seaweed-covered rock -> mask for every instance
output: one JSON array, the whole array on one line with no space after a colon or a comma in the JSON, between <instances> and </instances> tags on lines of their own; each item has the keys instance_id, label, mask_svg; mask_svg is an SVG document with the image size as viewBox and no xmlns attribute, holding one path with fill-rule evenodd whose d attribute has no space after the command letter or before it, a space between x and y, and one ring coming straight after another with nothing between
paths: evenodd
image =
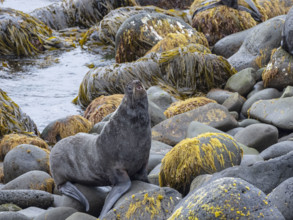
<instances>
[{"instance_id":1,"label":"seaweed-covered rock","mask_svg":"<svg viewBox=\"0 0 293 220\"><path fill-rule=\"evenodd\" d=\"M60 140L66 137L74 135L80 132L88 133L91 129L93 125L90 121L83 117L79 115L74 115L70 116L67 116L67 117L56 120L48 124L43 131L41 135L41 137L45 140L49 142L49 144L55 144Z\"/></svg>"},{"instance_id":2,"label":"seaweed-covered rock","mask_svg":"<svg viewBox=\"0 0 293 220\"><path fill-rule=\"evenodd\" d=\"M264 66L269 62L272 50L279 47L281 42L281 34L284 22L285 22L285 15L279 16L266 21L256 26L247 34L245 39L242 45L238 51L232 56L228 60L231 65L238 71L246 68L251 67L257 69Z\"/></svg>"},{"instance_id":3,"label":"seaweed-covered rock","mask_svg":"<svg viewBox=\"0 0 293 220\"><path fill-rule=\"evenodd\" d=\"M121 197L116 203L111 211L106 215L104 219L114 220L119 218L124 219L152 219L154 220L167 219L170 215L175 206L176 206L181 198L181 195L175 190L171 188L165 187L159 187L155 185L150 184L138 181L133 181L130 190Z\"/></svg>"},{"instance_id":4,"label":"seaweed-covered rock","mask_svg":"<svg viewBox=\"0 0 293 220\"><path fill-rule=\"evenodd\" d=\"M274 205L274 204L268 201L265 194L260 190L251 184L238 178L221 178L210 183L192 192L179 203L169 220L190 219L277 219L283 220L284 218L278 209Z\"/></svg>"},{"instance_id":5,"label":"seaweed-covered rock","mask_svg":"<svg viewBox=\"0 0 293 220\"><path fill-rule=\"evenodd\" d=\"M256 0L256 1L263 9L264 13L268 18L268 19L281 15L287 14L290 9L293 5L293 1L291 0Z\"/></svg>"},{"instance_id":6,"label":"seaweed-covered rock","mask_svg":"<svg viewBox=\"0 0 293 220\"><path fill-rule=\"evenodd\" d=\"M187 9L192 4L193 0L159 0L161 1L155 0L137 0L137 2L141 5L154 5L161 8L168 9Z\"/></svg>"},{"instance_id":7,"label":"seaweed-covered rock","mask_svg":"<svg viewBox=\"0 0 293 220\"><path fill-rule=\"evenodd\" d=\"M248 29L256 25L258 23L254 19L248 12L244 11L237 10L230 7L224 6L218 6L213 8L198 12L192 19L192 27L204 33L210 45L214 45L217 41L228 35ZM191 5L190 10L190 14L194 14L195 11L201 7L203 3L206 3L205 5L216 3L213 1L206 2L203 0L197 0ZM262 11L262 7L261 9L257 3L256 6L261 13ZM238 3L240 5L244 3L240 0ZM265 17L262 18L265 19Z\"/></svg>"},{"instance_id":8,"label":"seaweed-covered rock","mask_svg":"<svg viewBox=\"0 0 293 220\"><path fill-rule=\"evenodd\" d=\"M125 0L121 1L117 0L112 1L110 0L98 0L100 1L92 0L65 0L60 2L52 4L46 7L36 9L30 14L39 19L47 25L53 29L60 30L65 28L78 26L84 28L88 28L98 23L105 15L109 13L112 9L125 6L132 6L136 5L135 0Z\"/></svg>"},{"instance_id":9,"label":"seaweed-covered rock","mask_svg":"<svg viewBox=\"0 0 293 220\"><path fill-rule=\"evenodd\" d=\"M116 51L116 62L121 63L134 61L145 55L151 48L166 36L171 33L180 33L187 38L185 39L193 38L192 43L197 43L202 44L205 46L209 46L203 34L199 33L189 25L180 19L159 13L141 13L136 15L135 15L124 21L124 22L120 27L116 35L115 49Z\"/></svg>"},{"instance_id":10,"label":"seaweed-covered rock","mask_svg":"<svg viewBox=\"0 0 293 220\"><path fill-rule=\"evenodd\" d=\"M262 75L263 82L265 87L269 87L274 88L281 90L285 88L285 87L289 85L293 85L293 71L291 67L293 64L293 58L290 54L280 47L273 54L271 59Z\"/></svg>"},{"instance_id":11,"label":"seaweed-covered rock","mask_svg":"<svg viewBox=\"0 0 293 220\"><path fill-rule=\"evenodd\" d=\"M10 151L8 153L5 157L3 164L4 173L4 177L5 183L6 183L27 172L34 170L40 170L45 172L50 173L49 162L49 151L38 147L33 145L23 144L16 147Z\"/></svg>"},{"instance_id":12,"label":"seaweed-covered rock","mask_svg":"<svg viewBox=\"0 0 293 220\"><path fill-rule=\"evenodd\" d=\"M14 148L19 145L24 144L29 144L37 146L41 148L48 149L49 149L49 147L47 143L43 140L40 138L36 136L30 136L22 134L8 134L10 135L6 135L1 139L0 144L0 161L2 161L7 153Z\"/></svg>"},{"instance_id":13,"label":"seaweed-covered rock","mask_svg":"<svg viewBox=\"0 0 293 220\"><path fill-rule=\"evenodd\" d=\"M197 108L205 105L209 103L216 103L216 101L209 99L205 97L193 97L195 98L190 98L183 101L179 101L171 104L171 105L164 113L168 119L174 116L188 111L193 110Z\"/></svg>"},{"instance_id":14,"label":"seaweed-covered rock","mask_svg":"<svg viewBox=\"0 0 293 220\"><path fill-rule=\"evenodd\" d=\"M85 76L80 86L78 97L74 102L86 107L93 99L102 95L108 95L124 93L124 86L130 81L134 79L138 79L143 83L144 87L148 88L154 85L158 85L176 97L189 97L200 92L208 92L211 88L218 87L220 88L224 86L228 78L236 72L227 61L225 58L211 54L199 53L195 46L191 44L186 47L178 48L162 53L152 53L147 56L142 58L135 62L119 64L114 64L103 67L99 67L88 72Z\"/></svg>"},{"instance_id":15,"label":"seaweed-covered rock","mask_svg":"<svg viewBox=\"0 0 293 220\"><path fill-rule=\"evenodd\" d=\"M45 25L37 19L31 16L20 11L8 8L1 8L0 13L1 18L0 19L0 55L5 56L31 56L39 53L45 50L45 47L47 44L46 40L52 36L52 30Z\"/></svg>"},{"instance_id":16,"label":"seaweed-covered rock","mask_svg":"<svg viewBox=\"0 0 293 220\"><path fill-rule=\"evenodd\" d=\"M242 152L240 145L230 136L222 133L205 133L191 139L186 139L177 144L171 151L167 153L163 160L159 177L160 186L169 186L184 194L188 193L192 180L197 176L203 174L211 174L232 166L241 164Z\"/></svg>"},{"instance_id":17,"label":"seaweed-covered rock","mask_svg":"<svg viewBox=\"0 0 293 220\"><path fill-rule=\"evenodd\" d=\"M261 100L257 102L254 103L248 111L250 117L269 124L272 124L277 127L282 129L293 130L293 119L292 117L293 111L292 107L293 103L293 97L289 97L287 98L282 98L266 100Z\"/></svg>"},{"instance_id":18,"label":"seaweed-covered rock","mask_svg":"<svg viewBox=\"0 0 293 220\"><path fill-rule=\"evenodd\" d=\"M221 105L214 103L209 104L205 105L196 109L177 115L162 122L152 128L152 139L157 140L173 146L180 142L182 140L186 138L188 126L193 121L197 121L218 129L221 130L226 131L231 129L237 127L237 122L230 114L226 108Z\"/></svg>"},{"instance_id":19,"label":"seaweed-covered rock","mask_svg":"<svg viewBox=\"0 0 293 220\"><path fill-rule=\"evenodd\" d=\"M117 95L103 96L101 96L92 101L85 111L84 116L84 117L90 121L94 124L98 123L99 122L106 116L111 113L115 111L122 101L123 95L119 94L115 94Z\"/></svg>"},{"instance_id":20,"label":"seaweed-covered rock","mask_svg":"<svg viewBox=\"0 0 293 220\"><path fill-rule=\"evenodd\" d=\"M4 91L0 89L0 137L1 139L3 135L15 132L16 133L33 133L37 135L39 134L37 127L30 117L23 113L17 104L11 100L11 98Z\"/></svg>"}]
</instances>

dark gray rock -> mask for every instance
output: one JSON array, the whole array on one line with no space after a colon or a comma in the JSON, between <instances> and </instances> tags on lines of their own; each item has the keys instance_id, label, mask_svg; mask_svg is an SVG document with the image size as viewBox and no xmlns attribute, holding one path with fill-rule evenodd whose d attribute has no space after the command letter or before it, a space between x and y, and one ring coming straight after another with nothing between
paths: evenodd
<instances>
[{"instance_id":1,"label":"dark gray rock","mask_svg":"<svg viewBox=\"0 0 293 220\"><path fill-rule=\"evenodd\" d=\"M253 95L258 92L264 89L263 81L259 81L261 82L257 82L254 86L252 90L247 96L246 98L248 99Z\"/></svg>"},{"instance_id":2,"label":"dark gray rock","mask_svg":"<svg viewBox=\"0 0 293 220\"><path fill-rule=\"evenodd\" d=\"M246 127L250 125L255 124L262 123L257 120L253 119L245 119L243 120L238 123L239 127Z\"/></svg>"},{"instance_id":3,"label":"dark gray rock","mask_svg":"<svg viewBox=\"0 0 293 220\"><path fill-rule=\"evenodd\" d=\"M150 183L158 186L160 185L159 182L159 174L161 166L161 163L159 164L149 173L148 178L148 179Z\"/></svg>"},{"instance_id":4,"label":"dark gray rock","mask_svg":"<svg viewBox=\"0 0 293 220\"><path fill-rule=\"evenodd\" d=\"M26 208L32 206L40 207L41 208L47 208L51 206L53 204L54 198L52 194L43 191L37 190L0 190L0 204L12 203L22 208Z\"/></svg>"},{"instance_id":5,"label":"dark gray rock","mask_svg":"<svg viewBox=\"0 0 293 220\"><path fill-rule=\"evenodd\" d=\"M293 87L291 86L287 86L284 90L281 97L280 98L292 97L293 95Z\"/></svg>"},{"instance_id":6,"label":"dark gray rock","mask_svg":"<svg viewBox=\"0 0 293 220\"><path fill-rule=\"evenodd\" d=\"M192 121L197 121L203 123L220 130L225 131L229 130L238 126L237 121L230 115L228 111L224 106L214 103L210 103L203 106L193 110L177 115L162 122L152 128L152 136L154 140L161 141L172 146L176 145L177 143L186 138L187 133L187 129L189 125Z\"/></svg>"},{"instance_id":7,"label":"dark gray rock","mask_svg":"<svg viewBox=\"0 0 293 220\"><path fill-rule=\"evenodd\" d=\"M267 161L255 163L254 165L250 166L235 166L214 174L210 181L213 181L225 177L237 177L242 179L252 184L267 194L269 193L281 183L287 179L293 177L293 152Z\"/></svg>"},{"instance_id":8,"label":"dark gray rock","mask_svg":"<svg viewBox=\"0 0 293 220\"><path fill-rule=\"evenodd\" d=\"M238 112L234 111L231 111L229 112L232 117L236 120L240 119L239 118L239 116Z\"/></svg>"},{"instance_id":9,"label":"dark gray rock","mask_svg":"<svg viewBox=\"0 0 293 220\"><path fill-rule=\"evenodd\" d=\"M275 127L271 125L265 124L259 123L261 124L253 124L246 127L242 130L237 133L234 137L237 141L249 147L257 149L258 151L262 151L268 147L278 142L278 129Z\"/></svg>"},{"instance_id":10,"label":"dark gray rock","mask_svg":"<svg viewBox=\"0 0 293 220\"><path fill-rule=\"evenodd\" d=\"M189 125L187 131L187 138L192 138L204 133L208 132L215 133L223 133L222 131L207 125L199 122L197 121L192 121Z\"/></svg>"},{"instance_id":11,"label":"dark gray rock","mask_svg":"<svg viewBox=\"0 0 293 220\"><path fill-rule=\"evenodd\" d=\"M242 106L246 100L245 98L239 95L239 93L235 92L237 93L235 93L227 99L225 101L222 105L224 106L230 111L240 112L240 111L242 107Z\"/></svg>"},{"instance_id":12,"label":"dark gray rock","mask_svg":"<svg viewBox=\"0 0 293 220\"><path fill-rule=\"evenodd\" d=\"M4 185L5 186L1 189L3 190L22 189L34 189L48 191L52 194L52 189L54 186L52 177L47 173L43 171L33 170L21 175Z\"/></svg>"},{"instance_id":13,"label":"dark gray rock","mask_svg":"<svg viewBox=\"0 0 293 220\"><path fill-rule=\"evenodd\" d=\"M250 166L256 163L256 162L263 161L265 160L259 155L253 155L245 154L247 155L243 155L243 157L241 161L241 164L239 165L244 166Z\"/></svg>"},{"instance_id":14,"label":"dark gray rock","mask_svg":"<svg viewBox=\"0 0 293 220\"><path fill-rule=\"evenodd\" d=\"M77 212L73 214L67 218L65 219L68 220L97 220L97 218L93 216L89 215L85 213L79 212Z\"/></svg>"},{"instance_id":15,"label":"dark gray rock","mask_svg":"<svg viewBox=\"0 0 293 220\"><path fill-rule=\"evenodd\" d=\"M31 219L24 215L23 214L11 211L7 212L0 212L0 220L31 220Z\"/></svg>"},{"instance_id":16,"label":"dark gray rock","mask_svg":"<svg viewBox=\"0 0 293 220\"><path fill-rule=\"evenodd\" d=\"M229 98L230 96L234 94L235 93L226 90L218 89L213 89L209 91L206 96L207 98L217 101L217 103L222 104L223 104L225 100Z\"/></svg>"},{"instance_id":17,"label":"dark gray rock","mask_svg":"<svg viewBox=\"0 0 293 220\"><path fill-rule=\"evenodd\" d=\"M106 215L104 219L111 220L116 220L119 216L128 219L152 219L156 220L163 219L167 219L170 215L172 211L181 199L181 194L175 190L171 188L167 187L159 187L155 185L150 184L138 181L133 181L130 190L123 195L116 203L111 211Z\"/></svg>"},{"instance_id":18,"label":"dark gray rock","mask_svg":"<svg viewBox=\"0 0 293 220\"><path fill-rule=\"evenodd\" d=\"M234 128L226 132L228 134L234 137L238 132L244 129L243 127L238 127Z\"/></svg>"},{"instance_id":19,"label":"dark gray rock","mask_svg":"<svg viewBox=\"0 0 293 220\"><path fill-rule=\"evenodd\" d=\"M164 111L174 102L177 101L175 98L165 91L158 86L151 86L147 91L148 96L148 100L153 102L154 103L158 106Z\"/></svg>"},{"instance_id":20,"label":"dark gray rock","mask_svg":"<svg viewBox=\"0 0 293 220\"><path fill-rule=\"evenodd\" d=\"M228 59L229 63L237 70L239 71L246 68L251 67L258 69L259 65L264 66L268 63L270 59L271 51L275 48L279 47L281 42L281 32L283 27L285 15L281 16L275 17L257 25L247 34L245 40L240 48L237 53L236 53Z\"/></svg>"},{"instance_id":21,"label":"dark gray rock","mask_svg":"<svg viewBox=\"0 0 293 220\"><path fill-rule=\"evenodd\" d=\"M248 115L248 111L251 106L256 102L260 100L267 100L271 99L278 98L281 96L281 92L280 92L276 89L272 88L268 88L263 90L262 90L258 92L253 95L248 99L246 101L243 105L241 111L242 114L247 117Z\"/></svg>"},{"instance_id":22,"label":"dark gray rock","mask_svg":"<svg viewBox=\"0 0 293 220\"><path fill-rule=\"evenodd\" d=\"M289 141L293 141L293 133L292 133L285 135L281 137L278 141L278 142Z\"/></svg>"},{"instance_id":23,"label":"dark gray rock","mask_svg":"<svg viewBox=\"0 0 293 220\"><path fill-rule=\"evenodd\" d=\"M150 154L166 155L172 148L171 146L159 141L153 140L152 141L151 145Z\"/></svg>"},{"instance_id":24,"label":"dark gray rock","mask_svg":"<svg viewBox=\"0 0 293 220\"><path fill-rule=\"evenodd\" d=\"M253 104L250 109L250 117L266 123L271 124L279 128L289 130L293 130L293 107L292 109L293 103L293 97L289 97L287 98L283 98L268 100L261 100Z\"/></svg>"},{"instance_id":25,"label":"dark gray rock","mask_svg":"<svg viewBox=\"0 0 293 220\"><path fill-rule=\"evenodd\" d=\"M256 71L256 78L255 78L257 82L261 81L262 79L262 75L266 68L264 67L261 68Z\"/></svg>"},{"instance_id":26,"label":"dark gray rock","mask_svg":"<svg viewBox=\"0 0 293 220\"><path fill-rule=\"evenodd\" d=\"M211 174L203 174L198 176L192 181L192 182L190 186L190 192L191 192L198 188L204 184L209 181L212 176Z\"/></svg>"},{"instance_id":27,"label":"dark gray rock","mask_svg":"<svg viewBox=\"0 0 293 220\"><path fill-rule=\"evenodd\" d=\"M42 149L33 145L23 144L14 148L10 151L7 154L4 159L3 167L4 173L4 180L6 183L23 174L30 171L35 170L40 170L49 173L49 152Z\"/></svg>"},{"instance_id":28,"label":"dark gray rock","mask_svg":"<svg viewBox=\"0 0 293 220\"><path fill-rule=\"evenodd\" d=\"M161 161L164 157L164 155L154 154L150 154L148 163L147 167L147 171L148 173L152 171L150 170L153 170L157 165L161 163Z\"/></svg>"},{"instance_id":29,"label":"dark gray rock","mask_svg":"<svg viewBox=\"0 0 293 220\"><path fill-rule=\"evenodd\" d=\"M92 134L94 133L99 134L100 134L102 130L107 123L106 121L101 121L97 123L93 126L93 128L88 132Z\"/></svg>"},{"instance_id":30,"label":"dark gray rock","mask_svg":"<svg viewBox=\"0 0 293 220\"><path fill-rule=\"evenodd\" d=\"M275 205L285 218L286 219L291 220L289 219L293 219L293 199L292 201L293 195L293 178L289 178L283 182L272 191L268 196L268 201Z\"/></svg>"},{"instance_id":31,"label":"dark gray rock","mask_svg":"<svg viewBox=\"0 0 293 220\"><path fill-rule=\"evenodd\" d=\"M245 181L238 178L222 178L211 182L202 187L191 192L177 205L170 219L228 219L284 219L284 218L278 209L271 203L266 200L266 195L253 185Z\"/></svg>"},{"instance_id":32,"label":"dark gray rock","mask_svg":"<svg viewBox=\"0 0 293 220\"><path fill-rule=\"evenodd\" d=\"M240 95L245 96L251 91L256 82L255 77L256 79L255 70L252 68L246 68L248 69L244 69L233 75L229 78L226 84L225 89L234 92L238 92Z\"/></svg>"},{"instance_id":33,"label":"dark gray rock","mask_svg":"<svg viewBox=\"0 0 293 220\"><path fill-rule=\"evenodd\" d=\"M151 127L155 126L157 124L167 119L165 115L164 116L164 111L157 105L153 102L151 101L149 101L149 112L151 119Z\"/></svg>"},{"instance_id":34,"label":"dark gray rock","mask_svg":"<svg viewBox=\"0 0 293 220\"><path fill-rule=\"evenodd\" d=\"M293 141L282 141L284 142L280 142L273 145L261 152L260 155L265 160L267 160L281 156L282 156L292 151L293 151Z\"/></svg>"},{"instance_id":35,"label":"dark gray rock","mask_svg":"<svg viewBox=\"0 0 293 220\"><path fill-rule=\"evenodd\" d=\"M69 207L59 207L57 208L53 208L48 210L35 218L34 220L63 220L70 216L74 213L78 211L77 210L73 208Z\"/></svg>"}]
</instances>

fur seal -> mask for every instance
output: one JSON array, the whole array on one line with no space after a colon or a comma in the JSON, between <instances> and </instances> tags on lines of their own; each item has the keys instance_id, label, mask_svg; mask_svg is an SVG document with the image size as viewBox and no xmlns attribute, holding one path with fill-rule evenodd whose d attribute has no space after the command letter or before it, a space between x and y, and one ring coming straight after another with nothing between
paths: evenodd
<instances>
[{"instance_id":1,"label":"fur seal","mask_svg":"<svg viewBox=\"0 0 293 220\"><path fill-rule=\"evenodd\" d=\"M293 7L292 7L287 14L286 17L282 32L282 36L281 47L285 50L290 54L293 55Z\"/></svg>"},{"instance_id":2,"label":"fur seal","mask_svg":"<svg viewBox=\"0 0 293 220\"><path fill-rule=\"evenodd\" d=\"M60 192L78 200L85 206L87 211L89 210L89 205L87 200L83 194L72 184L77 183L89 186L113 186L106 199L99 218L101 218L111 209L113 205L131 186L131 180L140 180L148 183L146 167L147 166L151 144L151 135L150 118L148 110L148 101L146 91L139 80L135 80L126 85L124 97L120 105L112 116L99 135L81 133L61 140L54 146L50 154L50 166L52 175L57 186Z\"/></svg>"},{"instance_id":3,"label":"fur seal","mask_svg":"<svg viewBox=\"0 0 293 220\"><path fill-rule=\"evenodd\" d=\"M213 8L218 6L225 5L228 7L234 8L234 9L238 10L245 11L251 14L251 16L257 21L259 22L263 21L261 19L262 15L261 14L255 5L251 0L245 0L245 1L249 6L252 10L240 5L238 5L238 0L220 0L219 2L215 2L215 3L204 6L197 9L193 14L192 19L193 19L196 14L202 11ZM212 1L213 0L208 0L202 3L200 4L203 5L204 5Z\"/></svg>"}]
</instances>

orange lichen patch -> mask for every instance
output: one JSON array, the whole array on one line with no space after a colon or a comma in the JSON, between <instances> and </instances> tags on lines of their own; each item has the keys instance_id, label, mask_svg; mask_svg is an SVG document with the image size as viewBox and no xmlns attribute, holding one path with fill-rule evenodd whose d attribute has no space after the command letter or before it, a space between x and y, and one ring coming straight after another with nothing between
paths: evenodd
<instances>
[{"instance_id":1,"label":"orange lichen patch","mask_svg":"<svg viewBox=\"0 0 293 220\"><path fill-rule=\"evenodd\" d=\"M49 142L49 144L55 144L60 140L66 137L74 135L80 132L84 132L86 133L90 131L93 125L90 121L83 117L79 115L72 115L74 116L69 116L63 119L58 120L51 123L44 129L41 135L43 139Z\"/></svg>"},{"instance_id":2,"label":"orange lichen patch","mask_svg":"<svg viewBox=\"0 0 293 220\"><path fill-rule=\"evenodd\" d=\"M209 99L205 97L197 97L193 98L190 98L183 101L179 101L171 104L171 105L164 113L167 118L169 118L182 113L192 110L209 103L216 103L216 101Z\"/></svg>"},{"instance_id":3,"label":"orange lichen patch","mask_svg":"<svg viewBox=\"0 0 293 220\"><path fill-rule=\"evenodd\" d=\"M29 136L21 134L8 134L10 135L6 135L1 139L0 144L0 160L2 161L7 153L12 149L19 145L24 144L28 144L35 145L41 148L49 150L48 144L45 141L38 137L34 136Z\"/></svg>"},{"instance_id":4,"label":"orange lichen patch","mask_svg":"<svg viewBox=\"0 0 293 220\"><path fill-rule=\"evenodd\" d=\"M242 152L241 148L235 140L231 136L220 133L205 133L191 139L187 138L179 143L170 151L166 155L163 159L161 169L159 175L159 180L160 186L169 186L184 194L188 193L191 182L195 177L201 174L211 174L232 166L241 164Z\"/></svg>"},{"instance_id":5,"label":"orange lichen patch","mask_svg":"<svg viewBox=\"0 0 293 220\"><path fill-rule=\"evenodd\" d=\"M116 94L116 95L105 96L101 96L93 100L89 106L87 108L83 116L94 124L98 123L99 122L106 116L111 113L115 111L120 104L122 100L124 95L120 94Z\"/></svg>"}]
</instances>

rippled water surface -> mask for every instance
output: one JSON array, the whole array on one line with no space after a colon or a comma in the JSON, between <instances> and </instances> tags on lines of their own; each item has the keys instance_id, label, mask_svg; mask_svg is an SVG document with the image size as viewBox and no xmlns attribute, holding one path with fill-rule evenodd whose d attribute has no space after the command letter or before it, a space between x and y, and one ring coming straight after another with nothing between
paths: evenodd
<instances>
[{"instance_id":1,"label":"rippled water surface","mask_svg":"<svg viewBox=\"0 0 293 220\"><path fill-rule=\"evenodd\" d=\"M89 53L79 48L66 52L52 52L45 54L42 58L30 60L4 60L0 58L0 88L6 92L12 100L18 104L24 112L30 116L38 126L39 131L42 131L47 124L52 121L66 116L80 113L80 108L70 102L77 96L79 86L84 76L89 69L85 64L103 62L101 56ZM57 1L47 0L5 0L4 4L0 3L0 7L10 7L27 12L31 11L36 8L48 5Z\"/></svg>"}]
</instances>

